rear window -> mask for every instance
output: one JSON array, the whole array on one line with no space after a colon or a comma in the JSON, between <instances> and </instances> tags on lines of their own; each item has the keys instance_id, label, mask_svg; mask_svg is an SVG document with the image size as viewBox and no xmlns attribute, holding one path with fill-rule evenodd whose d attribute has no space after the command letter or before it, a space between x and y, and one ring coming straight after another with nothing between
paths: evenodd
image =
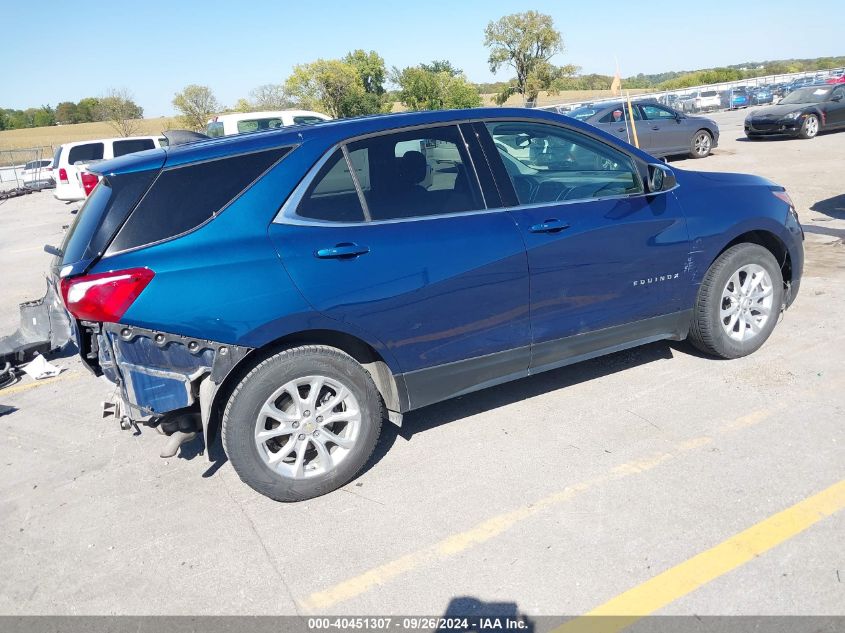
<instances>
[{"instance_id":1,"label":"rear window","mask_svg":"<svg viewBox=\"0 0 845 633\"><path fill-rule=\"evenodd\" d=\"M264 130L281 128L283 124L281 119L277 117L272 118L254 119L238 121L237 124L237 129L238 133L246 133Z\"/></svg>"},{"instance_id":2,"label":"rear window","mask_svg":"<svg viewBox=\"0 0 845 633\"><path fill-rule=\"evenodd\" d=\"M149 149L155 149L155 144L153 139L126 139L126 140L113 141L113 154L115 158L121 156L132 153Z\"/></svg>"},{"instance_id":3,"label":"rear window","mask_svg":"<svg viewBox=\"0 0 845 633\"><path fill-rule=\"evenodd\" d=\"M69 149L68 160L68 164L73 165L77 162L86 162L94 160L99 160L103 159L104 153L104 145L101 141L100 143L92 143L75 146Z\"/></svg>"},{"instance_id":4,"label":"rear window","mask_svg":"<svg viewBox=\"0 0 845 633\"><path fill-rule=\"evenodd\" d=\"M270 167L288 152L290 148L275 149L197 163L163 170L114 240L108 251L112 253L153 243L177 236L196 228L214 216L232 201Z\"/></svg>"},{"instance_id":5,"label":"rear window","mask_svg":"<svg viewBox=\"0 0 845 633\"><path fill-rule=\"evenodd\" d=\"M111 239L152 182L159 170L151 170L103 178L84 203L67 233L61 248L62 254L61 263L65 265L93 259L103 253Z\"/></svg>"}]
</instances>

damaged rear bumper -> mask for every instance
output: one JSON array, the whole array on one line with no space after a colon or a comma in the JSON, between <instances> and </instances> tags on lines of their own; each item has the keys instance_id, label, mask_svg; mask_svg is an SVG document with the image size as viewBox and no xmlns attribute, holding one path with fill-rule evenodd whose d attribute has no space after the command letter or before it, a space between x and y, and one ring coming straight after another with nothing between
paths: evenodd
<instances>
[{"instance_id":1,"label":"damaged rear bumper","mask_svg":"<svg viewBox=\"0 0 845 633\"><path fill-rule=\"evenodd\" d=\"M82 322L81 327L90 336L86 362L100 370L105 378L119 386L120 395L119 410L132 423L153 424L167 414L197 412L201 414L204 435L208 444L208 429L214 397L219 387L232 370L252 349L245 347L178 335L123 324Z\"/></svg>"}]
</instances>

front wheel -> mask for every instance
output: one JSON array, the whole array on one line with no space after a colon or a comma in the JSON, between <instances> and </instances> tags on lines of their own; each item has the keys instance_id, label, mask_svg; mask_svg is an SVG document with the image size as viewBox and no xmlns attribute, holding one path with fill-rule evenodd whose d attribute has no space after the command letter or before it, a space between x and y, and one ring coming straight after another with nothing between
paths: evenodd
<instances>
[{"instance_id":1,"label":"front wheel","mask_svg":"<svg viewBox=\"0 0 845 633\"><path fill-rule=\"evenodd\" d=\"M691 142L690 155L693 158L703 158L709 155L712 149L712 141L713 139L709 132L705 130L699 130L694 135Z\"/></svg>"},{"instance_id":2,"label":"front wheel","mask_svg":"<svg viewBox=\"0 0 845 633\"><path fill-rule=\"evenodd\" d=\"M809 114L805 119L799 131L799 137L803 139L809 139L813 138L818 134L819 128L819 121L817 116L813 114Z\"/></svg>"},{"instance_id":3,"label":"front wheel","mask_svg":"<svg viewBox=\"0 0 845 633\"><path fill-rule=\"evenodd\" d=\"M781 271L775 258L769 250L756 244L742 243L728 249L712 264L701 283L693 313L690 335L690 342L703 352L727 359L738 358L752 353L761 347L772 333L782 306L783 298L783 280Z\"/></svg>"},{"instance_id":4,"label":"front wheel","mask_svg":"<svg viewBox=\"0 0 845 633\"><path fill-rule=\"evenodd\" d=\"M359 472L372 454L379 436L383 414L381 398L369 374L351 357L334 348L322 346L303 346L282 351L260 363L247 374L233 392L223 414L222 437L227 454L240 479L258 492L277 501L298 501L322 495L343 486Z\"/></svg>"}]
</instances>

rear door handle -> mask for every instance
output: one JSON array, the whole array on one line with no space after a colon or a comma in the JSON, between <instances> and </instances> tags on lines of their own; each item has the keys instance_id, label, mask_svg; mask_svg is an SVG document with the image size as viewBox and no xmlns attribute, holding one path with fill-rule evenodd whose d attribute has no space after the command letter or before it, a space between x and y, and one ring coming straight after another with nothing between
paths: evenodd
<instances>
[{"instance_id":1,"label":"rear door handle","mask_svg":"<svg viewBox=\"0 0 845 633\"><path fill-rule=\"evenodd\" d=\"M533 233L555 233L570 227L569 223L554 218L545 220L544 222L533 225L528 230Z\"/></svg>"},{"instance_id":2,"label":"rear door handle","mask_svg":"<svg viewBox=\"0 0 845 633\"><path fill-rule=\"evenodd\" d=\"M661 128L658 126L652 126L651 129L654 130L658 130Z\"/></svg>"},{"instance_id":3,"label":"rear door handle","mask_svg":"<svg viewBox=\"0 0 845 633\"><path fill-rule=\"evenodd\" d=\"M322 259L339 258L352 258L369 253L369 248L365 246L361 246L354 243L341 243L332 247L320 249L316 251L315 256Z\"/></svg>"}]
</instances>

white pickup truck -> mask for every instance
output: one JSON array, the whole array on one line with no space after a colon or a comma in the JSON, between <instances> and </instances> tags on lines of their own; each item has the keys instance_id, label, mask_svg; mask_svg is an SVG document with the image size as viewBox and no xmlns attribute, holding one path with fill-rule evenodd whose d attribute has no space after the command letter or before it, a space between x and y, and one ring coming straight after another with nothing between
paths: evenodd
<instances>
[{"instance_id":1,"label":"white pickup truck","mask_svg":"<svg viewBox=\"0 0 845 633\"><path fill-rule=\"evenodd\" d=\"M705 90L694 92L682 98L680 102L681 109L685 112L703 112L713 110L717 110L721 108L721 98L719 92L715 90Z\"/></svg>"}]
</instances>

